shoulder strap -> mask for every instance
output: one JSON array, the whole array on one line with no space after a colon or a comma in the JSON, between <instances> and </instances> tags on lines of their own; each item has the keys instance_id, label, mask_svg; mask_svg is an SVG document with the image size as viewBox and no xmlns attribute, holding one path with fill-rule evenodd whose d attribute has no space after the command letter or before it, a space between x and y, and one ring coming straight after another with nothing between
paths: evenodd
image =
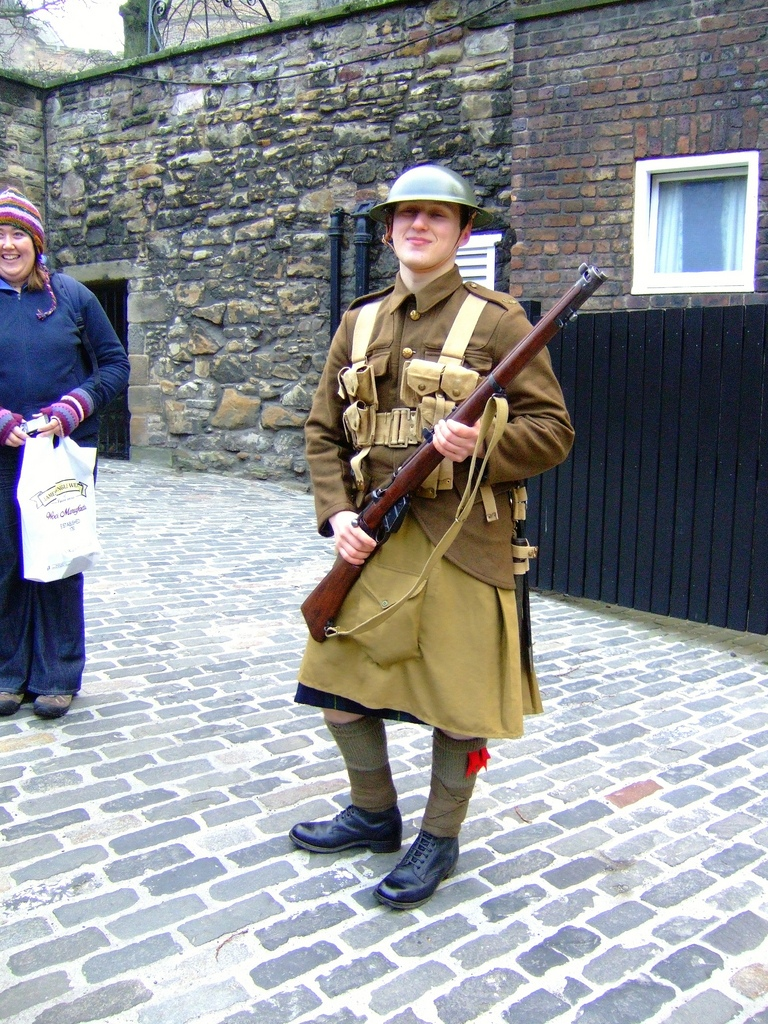
<instances>
[{"instance_id":1,"label":"shoulder strap","mask_svg":"<svg viewBox=\"0 0 768 1024\"><path fill-rule=\"evenodd\" d=\"M76 325L82 343L85 349L91 364L94 381L98 384L100 380L100 372L96 355L87 332L76 282L66 274L57 271L55 278L56 282L60 285L62 294L66 300Z\"/></svg>"},{"instance_id":2,"label":"shoulder strap","mask_svg":"<svg viewBox=\"0 0 768 1024\"><path fill-rule=\"evenodd\" d=\"M364 361L371 338L376 315L384 299L366 304L361 308L354 327L351 357L352 364L360 363Z\"/></svg>"},{"instance_id":3,"label":"shoulder strap","mask_svg":"<svg viewBox=\"0 0 768 1024\"><path fill-rule=\"evenodd\" d=\"M483 310L487 304L487 300L468 292L459 310L443 346L439 360L440 363L447 363L451 362L460 364L463 360L464 354Z\"/></svg>"}]
</instances>

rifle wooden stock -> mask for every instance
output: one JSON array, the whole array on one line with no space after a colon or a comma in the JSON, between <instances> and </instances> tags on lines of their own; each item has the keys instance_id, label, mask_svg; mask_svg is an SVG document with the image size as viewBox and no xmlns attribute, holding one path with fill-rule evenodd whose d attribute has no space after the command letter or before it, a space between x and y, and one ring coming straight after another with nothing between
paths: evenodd
<instances>
[{"instance_id":1,"label":"rifle wooden stock","mask_svg":"<svg viewBox=\"0 0 768 1024\"><path fill-rule=\"evenodd\" d=\"M448 418L471 426L481 417L489 399L496 394L501 394L534 356L538 354L605 280L606 276L595 267L583 263L579 269L580 278L557 303L494 369L462 403L455 407ZM358 515L357 525L382 544L392 529L382 530L385 518L396 505L417 489L442 460L443 456L435 449L430 431L427 438L395 472L387 485L374 491L368 502ZM362 572L363 566L352 565L339 556L331 569L302 604L301 610L313 639L321 643L329 636L328 632L348 593Z\"/></svg>"}]
</instances>

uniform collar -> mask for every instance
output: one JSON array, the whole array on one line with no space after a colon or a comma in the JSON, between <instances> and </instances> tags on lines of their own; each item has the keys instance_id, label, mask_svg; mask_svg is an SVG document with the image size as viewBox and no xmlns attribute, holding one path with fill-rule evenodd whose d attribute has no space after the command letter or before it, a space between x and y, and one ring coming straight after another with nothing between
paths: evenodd
<instances>
[{"instance_id":1,"label":"uniform collar","mask_svg":"<svg viewBox=\"0 0 768 1024\"><path fill-rule=\"evenodd\" d=\"M0 290L9 291L13 292L18 294L17 290L8 282L4 278L0 277ZM22 291L26 286L24 284Z\"/></svg>"},{"instance_id":2,"label":"uniform collar","mask_svg":"<svg viewBox=\"0 0 768 1024\"><path fill-rule=\"evenodd\" d=\"M421 315L440 302L449 297L462 283L462 278L458 269L455 265L451 270L433 281L415 295L407 289L398 273L390 300L390 309L392 313L410 298L415 299L415 308Z\"/></svg>"}]
</instances>

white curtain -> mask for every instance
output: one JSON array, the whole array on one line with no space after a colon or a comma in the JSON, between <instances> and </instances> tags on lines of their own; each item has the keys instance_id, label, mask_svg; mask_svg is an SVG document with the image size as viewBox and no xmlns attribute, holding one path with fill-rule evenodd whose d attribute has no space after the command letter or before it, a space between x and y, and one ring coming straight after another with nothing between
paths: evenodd
<instances>
[{"instance_id":1,"label":"white curtain","mask_svg":"<svg viewBox=\"0 0 768 1024\"><path fill-rule=\"evenodd\" d=\"M683 231L683 181L658 183L657 237L655 269L657 273L676 273L682 271Z\"/></svg>"},{"instance_id":2,"label":"white curtain","mask_svg":"<svg viewBox=\"0 0 768 1024\"><path fill-rule=\"evenodd\" d=\"M744 222L746 207L746 178L742 175L719 179L696 179L658 182L657 230L655 268L657 273L678 273L687 271L684 263L685 251L695 250L698 258L696 269L711 271L738 271L742 267Z\"/></svg>"}]
</instances>

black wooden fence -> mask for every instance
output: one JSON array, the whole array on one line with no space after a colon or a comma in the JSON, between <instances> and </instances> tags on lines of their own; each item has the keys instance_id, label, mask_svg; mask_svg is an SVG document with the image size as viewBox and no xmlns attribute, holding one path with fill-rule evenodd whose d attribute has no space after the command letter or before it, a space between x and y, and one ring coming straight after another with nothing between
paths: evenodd
<instances>
[{"instance_id":1,"label":"black wooden fence","mask_svg":"<svg viewBox=\"0 0 768 1024\"><path fill-rule=\"evenodd\" d=\"M529 484L529 540L540 545L540 558L532 564L531 584L539 588L671 616L764 634L768 631L768 321L765 305L582 314L549 346L576 430L575 450L564 465Z\"/></svg>"}]
</instances>

